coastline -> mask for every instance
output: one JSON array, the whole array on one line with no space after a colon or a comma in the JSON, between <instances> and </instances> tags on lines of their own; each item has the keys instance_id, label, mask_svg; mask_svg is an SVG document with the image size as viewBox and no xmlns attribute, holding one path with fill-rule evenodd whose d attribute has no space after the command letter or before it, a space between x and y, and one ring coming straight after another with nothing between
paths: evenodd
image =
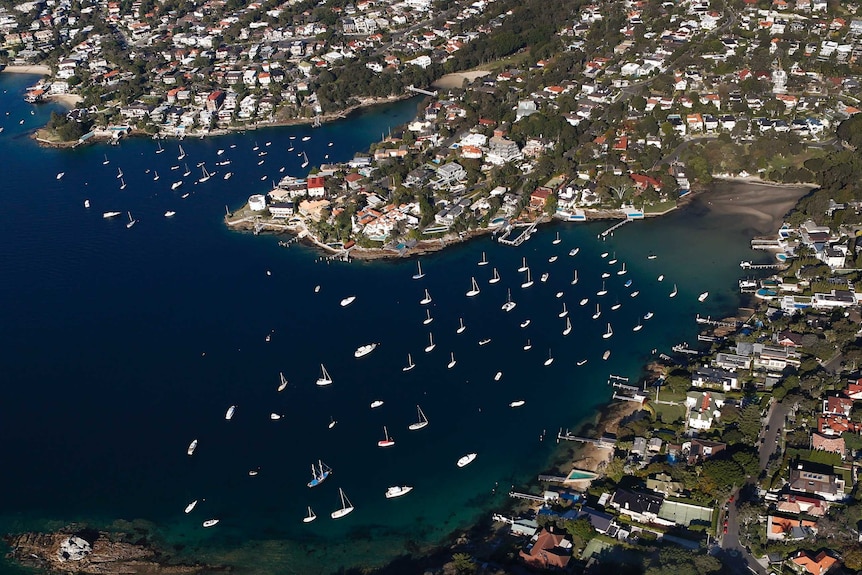
<instances>
[{"instance_id":1,"label":"coastline","mask_svg":"<svg viewBox=\"0 0 862 575\"><path fill-rule=\"evenodd\" d=\"M25 74L42 75L46 76L51 74L51 71L49 67L44 65L8 65L1 71L16 74Z\"/></svg>"}]
</instances>

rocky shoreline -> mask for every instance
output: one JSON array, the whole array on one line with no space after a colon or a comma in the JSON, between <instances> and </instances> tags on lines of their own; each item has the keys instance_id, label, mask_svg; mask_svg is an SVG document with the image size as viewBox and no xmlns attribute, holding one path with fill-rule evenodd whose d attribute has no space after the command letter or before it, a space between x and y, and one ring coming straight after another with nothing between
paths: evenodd
<instances>
[{"instance_id":1,"label":"rocky shoreline","mask_svg":"<svg viewBox=\"0 0 862 575\"><path fill-rule=\"evenodd\" d=\"M175 563L147 540L146 533L110 533L79 526L69 526L51 533L26 533L4 536L4 541L11 549L7 557L26 567L38 569L46 572L63 574L67 573L95 575L119 574L144 575L190 575L202 573L229 572L227 567Z\"/></svg>"}]
</instances>

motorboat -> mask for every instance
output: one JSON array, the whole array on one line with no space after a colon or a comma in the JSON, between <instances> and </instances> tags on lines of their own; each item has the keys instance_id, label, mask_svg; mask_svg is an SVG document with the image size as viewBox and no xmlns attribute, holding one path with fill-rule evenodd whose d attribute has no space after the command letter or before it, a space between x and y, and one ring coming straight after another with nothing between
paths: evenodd
<instances>
[{"instance_id":1,"label":"motorboat","mask_svg":"<svg viewBox=\"0 0 862 575\"><path fill-rule=\"evenodd\" d=\"M278 414L274 412L271 412L270 416L270 420L272 420L276 421L282 419L284 416L282 414Z\"/></svg>"},{"instance_id":2,"label":"motorboat","mask_svg":"<svg viewBox=\"0 0 862 575\"><path fill-rule=\"evenodd\" d=\"M658 255L651 253L647 256L647 259L652 260L656 259Z\"/></svg>"},{"instance_id":3,"label":"motorboat","mask_svg":"<svg viewBox=\"0 0 862 575\"><path fill-rule=\"evenodd\" d=\"M311 136L305 136L303 137L302 137L301 141L305 142L310 140L311 138Z\"/></svg>"},{"instance_id":4,"label":"motorboat","mask_svg":"<svg viewBox=\"0 0 862 575\"><path fill-rule=\"evenodd\" d=\"M321 375L316 381L316 386L326 386L331 385L333 381L330 376L324 365L321 362Z\"/></svg>"},{"instance_id":5,"label":"motorboat","mask_svg":"<svg viewBox=\"0 0 862 575\"><path fill-rule=\"evenodd\" d=\"M171 190L175 190L184 184L182 180L179 181L177 181L171 184Z\"/></svg>"},{"instance_id":6,"label":"motorboat","mask_svg":"<svg viewBox=\"0 0 862 575\"><path fill-rule=\"evenodd\" d=\"M413 431L421 429L427 426L429 422L427 418L419 405L417 405L417 410L418 420L414 423L410 424L408 427L409 430Z\"/></svg>"},{"instance_id":7,"label":"motorboat","mask_svg":"<svg viewBox=\"0 0 862 575\"><path fill-rule=\"evenodd\" d=\"M629 279L624 283L624 287L628 288L631 287L632 283L633 283L631 279Z\"/></svg>"},{"instance_id":8,"label":"motorboat","mask_svg":"<svg viewBox=\"0 0 862 575\"><path fill-rule=\"evenodd\" d=\"M370 406L373 410L374 409L381 407L384 403L384 401L380 400L376 400L372 402L371 402Z\"/></svg>"},{"instance_id":9,"label":"motorboat","mask_svg":"<svg viewBox=\"0 0 862 575\"><path fill-rule=\"evenodd\" d=\"M621 307L621 303L618 301L613 305L611 306L611 310L615 311L619 309Z\"/></svg>"},{"instance_id":10,"label":"motorboat","mask_svg":"<svg viewBox=\"0 0 862 575\"><path fill-rule=\"evenodd\" d=\"M491 342L491 340L490 338L486 338L486 339L479 340L478 345L481 346L487 345L487 344Z\"/></svg>"},{"instance_id":11,"label":"motorboat","mask_svg":"<svg viewBox=\"0 0 862 575\"><path fill-rule=\"evenodd\" d=\"M709 292L702 292L698 297L698 301L700 302L704 302L707 298L709 294Z\"/></svg>"},{"instance_id":12,"label":"motorboat","mask_svg":"<svg viewBox=\"0 0 862 575\"><path fill-rule=\"evenodd\" d=\"M609 252L602 252L604 253L600 254L600 257L603 259L607 258L609 254Z\"/></svg>"},{"instance_id":13,"label":"motorboat","mask_svg":"<svg viewBox=\"0 0 862 575\"><path fill-rule=\"evenodd\" d=\"M106 219L112 218L121 215L121 212L117 211L109 211L103 213L103 218Z\"/></svg>"},{"instance_id":14,"label":"motorboat","mask_svg":"<svg viewBox=\"0 0 862 575\"><path fill-rule=\"evenodd\" d=\"M83 204L85 208L90 208L90 203L89 199L85 199Z\"/></svg>"},{"instance_id":15,"label":"motorboat","mask_svg":"<svg viewBox=\"0 0 862 575\"><path fill-rule=\"evenodd\" d=\"M384 439L378 441L378 447L390 447L395 445L395 441L394 438L390 437L387 429L384 425Z\"/></svg>"},{"instance_id":16,"label":"motorboat","mask_svg":"<svg viewBox=\"0 0 862 575\"><path fill-rule=\"evenodd\" d=\"M389 499L403 496L413 490L413 486L394 486L386 489L385 496L388 500Z\"/></svg>"},{"instance_id":17,"label":"motorboat","mask_svg":"<svg viewBox=\"0 0 862 575\"><path fill-rule=\"evenodd\" d=\"M339 493L341 500L342 507L339 509L331 513L331 519L337 519L341 518L352 512L354 508L352 504L349 500L346 495L340 487L339 489Z\"/></svg>"},{"instance_id":18,"label":"motorboat","mask_svg":"<svg viewBox=\"0 0 862 575\"><path fill-rule=\"evenodd\" d=\"M509 407L512 408L517 408L522 406L526 403L525 402L524 400L518 400L510 402Z\"/></svg>"},{"instance_id":19,"label":"motorboat","mask_svg":"<svg viewBox=\"0 0 862 575\"><path fill-rule=\"evenodd\" d=\"M219 523L219 519L211 519L204 521L201 525L206 528L212 527Z\"/></svg>"},{"instance_id":20,"label":"motorboat","mask_svg":"<svg viewBox=\"0 0 862 575\"><path fill-rule=\"evenodd\" d=\"M602 358L602 359L606 361L610 356L611 355L611 351L609 350L607 350L603 353Z\"/></svg>"},{"instance_id":21,"label":"motorboat","mask_svg":"<svg viewBox=\"0 0 862 575\"><path fill-rule=\"evenodd\" d=\"M369 354L370 353L375 350L378 345L377 343L371 343L369 344L361 345L355 350L354 355L357 358L359 358Z\"/></svg>"},{"instance_id":22,"label":"motorboat","mask_svg":"<svg viewBox=\"0 0 862 575\"><path fill-rule=\"evenodd\" d=\"M586 305L588 302L589 301L588 298L584 298L580 300L579 305L582 306Z\"/></svg>"},{"instance_id":23,"label":"motorboat","mask_svg":"<svg viewBox=\"0 0 862 575\"><path fill-rule=\"evenodd\" d=\"M640 294L639 290L633 290L635 291L631 292L630 297L634 298L635 297Z\"/></svg>"},{"instance_id":24,"label":"motorboat","mask_svg":"<svg viewBox=\"0 0 862 575\"><path fill-rule=\"evenodd\" d=\"M646 320L648 320L654 317L654 313L651 311L649 311L642 317Z\"/></svg>"},{"instance_id":25,"label":"motorboat","mask_svg":"<svg viewBox=\"0 0 862 575\"><path fill-rule=\"evenodd\" d=\"M225 414L225 419L227 420L231 420L235 413L236 407L235 405L231 405L227 410Z\"/></svg>"},{"instance_id":26,"label":"motorboat","mask_svg":"<svg viewBox=\"0 0 862 575\"><path fill-rule=\"evenodd\" d=\"M530 325L531 321L530 319L527 319L520 323L520 327L523 328L525 328Z\"/></svg>"},{"instance_id":27,"label":"motorboat","mask_svg":"<svg viewBox=\"0 0 862 575\"><path fill-rule=\"evenodd\" d=\"M164 217L168 218L172 217L177 213L174 211L169 210L164 213Z\"/></svg>"},{"instance_id":28,"label":"motorboat","mask_svg":"<svg viewBox=\"0 0 862 575\"><path fill-rule=\"evenodd\" d=\"M56 176L56 180L61 180L65 173L66 172L59 172Z\"/></svg>"},{"instance_id":29,"label":"motorboat","mask_svg":"<svg viewBox=\"0 0 862 575\"><path fill-rule=\"evenodd\" d=\"M640 319L639 317L637 325L633 327L633 331L636 332L640 331L643 327L642 322L641 324Z\"/></svg>"},{"instance_id":30,"label":"motorboat","mask_svg":"<svg viewBox=\"0 0 862 575\"><path fill-rule=\"evenodd\" d=\"M191 512L195 507L198 501L194 500L191 502L185 507L184 512L187 514Z\"/></svg>"},{"instance_id":31,"label":"motorboat","mask_svg":"<svg viewBox=\"0 0 862 575\"><path fill-rule=\"evenodd\" d=\"M548 260L549 263L553 263L557 261L558 257L559 256L553 255L555 256L551 256Z\"/></svg>"},{"instance_id":32,"label":"motorboat","mask_svg":"<svg viewBox=\"0 0 862 575\"><path fill-rule=\"evenodd\" d=\"M586 362L587 364L587 359L583 359L577 362L576 363L577 366L583 366Z\"/></svg>"},{"instance_id":33,"label":"motorboat","mask_svg":"<svg viewBox=\"0 0 862 575\"><path fill-rule=\"evenodd\" d=\"M611 274L608 272L603 272L601 275L602 279L606 279L610 277Z\"/></svg>"},{"instance_id":34,"label":"motorboat","mask_svg":"<svg viewBox=\"0 0 862 575\"><path fill-rule=\"evenodd\" d=\"M546 283L549 277L549 273L547 271L540 276L540 281L544 283L545 281Z\"/></svg>"},{"instance_id":35,"label":"motorboat","mask_svg":"<svg viewBox=\"0 0 862 575\"><path fill-rule=\"evenodd\" d=\"M562 298L564 294L564 292L560 291L556 293L555 297L558 299Z\"/></svg>"},{"instance_id":36,"label":"motorboat","mask_svg":"<svg viewBox=\"0 0 862 575\"><path fill-rule=\"evenodd\" d=\"M662 281L664 280L664 276L663 274L658 276L657 281L661 282Z\"/></svg>"},{"instance_id":37,"label":"motorboat","mask_svg":"<svg viewBox=\"0 0 862 575\"><path fill-rule=\"evenodd\" d=\"M500 380L502 377L502 373L503 372L499 371L495 374L494 379L494 381L500 381Z\"/></svg>"},{"instance_id":38,"label":"motorboat","mask_svg":"<svg viewBox=\"0 0 862 575\"><path fill-rule=\"evenodd\" d=\"M187 449L187 453L188 457L193 455L198 444L198 440L194 438L190 443Z\"/></svg>"},{"instance_id":39,"label":"motorboat","mask_svg":"<svg viewBox=\"0 0 862 575\"><path fill-rule=\"evenodd\" d=\"M337 422L334 418L331 417L330 423L328 425L328 429L332 429L336 426Z\"/></svg>"},{"instance_id":40,"label":"motorboat","mask_svg":"<svg viewBox=\"0 0 862 575\"><path fill-rule=\"evenodd\" d=\"M340 307L344 307L348 306L355 301L356 297L357 296L348 296L340 301Z\"/></svg>"},{"instance_id":41,"label":"motorboat","mask_svg":"<svg viewBox=\"0 0 862 575\"><path fill-rule=\"evenodd\" d=\"M569 256L574 256L578 254L580 249L581 248L577 247L569 251Z\"/></svg>"},{"instance_id":42,"label":"motorboat","mask_svg":"<svg viewBox=\"0 0 862 575\"><path fill-rule=\"evenodd\" d=\"M463 468L473 462L477 458L477 453L469 453L459 458L456 464L459 468Z\"/></svg>"},{"instance_id":43,"label":"motorboat","mask_svg":"<svg viewBox=\"0 0 862 575\"><path fill-rule=\"evenodd\" d=\"M250 470L248 471L248 475L251 477L256 477L259 473L259 467L258 469Z\"/></svg>"}]
</instances>

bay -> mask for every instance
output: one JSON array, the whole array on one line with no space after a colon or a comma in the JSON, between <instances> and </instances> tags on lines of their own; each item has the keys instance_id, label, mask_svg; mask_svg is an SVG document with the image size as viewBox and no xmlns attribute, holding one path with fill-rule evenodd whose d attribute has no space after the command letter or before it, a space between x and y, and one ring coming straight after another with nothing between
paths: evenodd
<instances>
[{"instance_id":1,"label":"bay","mask_svg":"<svg viewBox=\"0 0 862 575\"><path fill-rule=\"evenodd\" d=\"M376 565L424 549L504 503L509 489L532 479L552 457L557 430L586 419L610 397L609 373L636 378L654 350L664 351L696 334L695 313L721 315L736 310L740 259L750 259L751 220L712 213L704 203L659 219L627 224L603 242L596 235L611 224L549 225L518 249L501 246L487 237L421 258L426 277L415 281L416 260L325 264L312 249L277 247L278 238L229 232L221 222L225 209L239 207L251 193L265 192L282 173L304 176L297 153L305 149L312 164L346 160L416 113L416 100L375 108L321 128L280 128L181 143L188 157L179 162L177 141L165 141L163 154L146 138L69 150L40 149L26 134L59 107L25 105L20 96L33 77L0 74L0 152L4 158L0 239L0 296L4 300L0 360L5 369L0 424L8 464L0 497L0 532L55 528L72 521L125 528L142 527L183 558L236 565L242 573L332 572L344 567ZM309 490L310 465L320 459L335 469L326 483ZM340 504L337 488L343 488L357 510L337 522L328 517ZM414 492L390 501L383 494L391 485L413 485ZM408 431L419 404L431 422L424 430ZM526 256L536 285L522 290L523 274L516 271ZM334 380L330 387L315 386L323 362ZM353 358L358 345L381 343L368 357ZM469 451L479 454L475 462L460 470L455 461ZM219 174L197 185L201 162ZM639 333L631 329L648 310L656 314ZM509 289L517 306L510 314L500 310ZM187 161L192 173L176 191L169 184L180 180ZM385 426L397 444L379 449ZM301 522L309 504L319 516L313 524ZM563 302L574 327L564 336ZM496 285L487 284L494 266L504 279ZM279 371L290 381L286 391L278 394ZM596 296L606 270L608 296ZM473 276L482 293L467 298ZM185 455L190 440L200 440L194 456ZM213 530L200 527L207 518L221 519ZM114 209L124 215L107 221L101 214ZM187 516L182 508L197 498L198 506ZM223 417L229 405L237 405L232 421ZM403 373L410 352L417 368ZM127 230L126 211L140 221ZM352 294L357 300L346 308L338 303ZM426 287L434 302L420 305ZM19 570L0 562L0 574ZM697 294L708 290L711 297L699 304ZM430 332L437 347L426 354ZM614 337L601 338L610 321ZM491 264L477 267L484 251ZM591 320L599 301L603 316ZM127 186L119 190L118 167ZM424 326L427 307L434 321ZM457 334L460 317L468 328Z\"/></svg>"}]
</instances>

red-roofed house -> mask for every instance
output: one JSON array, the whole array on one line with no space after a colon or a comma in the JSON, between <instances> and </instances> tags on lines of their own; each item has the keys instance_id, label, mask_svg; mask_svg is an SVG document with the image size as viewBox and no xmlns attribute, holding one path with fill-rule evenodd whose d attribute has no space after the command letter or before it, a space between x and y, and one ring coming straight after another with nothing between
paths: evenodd
<instances>
[{"instance_id":1,"label":"red-roofed house","mask_svg":"<svg viewBox=\"0 0 862 575\"><path fill-rule=\"evenodd\" d=\"M323 197L325 194L325 190L324 186L325 178L321 176L309 176L307 179L307 191L310 197Z\"/></svg>"},{"instance_id":2,"label":"red-roofed house","mask_svg":"<svg viewBox=\"0 0 862 575\"><path fill-rule=\"evenodd\" d=\"M531 567L541 569L565 569L568 565L572 555L572 544L561 534L554 534L546 530L542 530L536 536L535 541L519 554L524 563Z\"/></svg>"},{"instance_id":3,"label":"red-roofed house","mask_svg":"<svg viewBox=\"0 0 862 575\"><path fill-rule=\"evenodd\" d=\"M643 191L652 186L656 191L660 191L662 189L662 185L660 181L647 175L633 173L629 176L633 181L638 191Z\"/></svg>"},{"instance_id":4,"label":"red-roofed house","mask_svg":"<svg viewBox=\"0 0 862 575\"><path fill-rule=\"evenodd\" d=\"M837 437L824 435L814 432L811 437L811 445L813 450L821 450L839 454L843 458L845 457L846 449L844 437Z\"/></svg>"},{"instance_id":5,"label":"red-roofed house","mask_svg":"<svg viewBox=\"0 0 862 575\"><path fill-rule=\"evenodd\" d=\"M844 391L845 396L854 400L862 400L862 380L858 380L855 382L849 383L848 386Z\"/></svg>"},{"instance_id":6,"label":"red-roofed house","mask_svg":"<svg viewBox=\"0 0 862 575\"><path fill-rule=\"evenodd\" d=\"M551 196L553 192L549 188L543 187L539 187L531 193L530 200L530 206L534 208L538 208L540 209L544 207L546 202L547 198Z\"/></svg>"},{"instance_id":7,"label":"red-roofed house","mask_svg":"<svg viewBox=\"0 0 862 575\"><path fill-rule=\"evenodd\" d=\"M812 575L823 575L829 571L839 563L837 559L829 555L823 550L815 556L811 556L808 552L803 551L799 551L796 556L792 558L793 566L801 573L808 573Z\"/></svg>"},{"instance_id":8,"label":"red-roofed house","mask_svg":"<svg viewBox=\"0 0 862 575\"><path fill-rule=\"evenodd\" d=\"M822 413L825 415L838 415L840 416L849 417L853 407L853 400L847 397L829 396L823 403Z\"/></svg>"}]
</instances>

